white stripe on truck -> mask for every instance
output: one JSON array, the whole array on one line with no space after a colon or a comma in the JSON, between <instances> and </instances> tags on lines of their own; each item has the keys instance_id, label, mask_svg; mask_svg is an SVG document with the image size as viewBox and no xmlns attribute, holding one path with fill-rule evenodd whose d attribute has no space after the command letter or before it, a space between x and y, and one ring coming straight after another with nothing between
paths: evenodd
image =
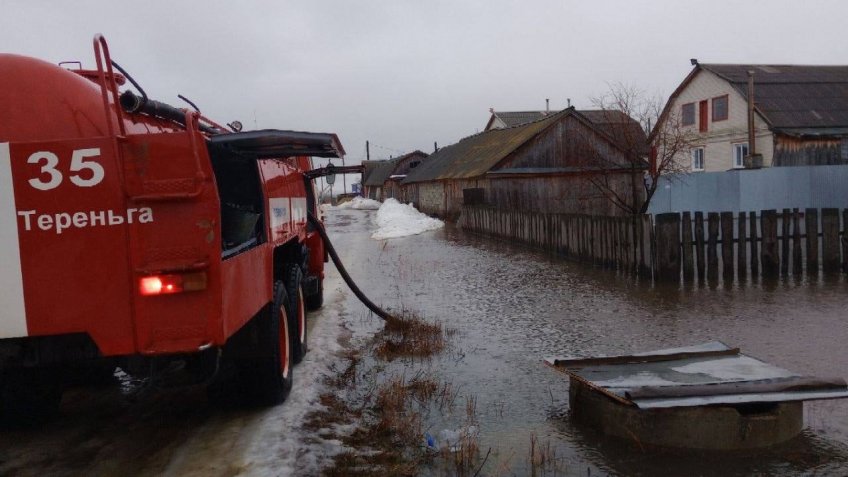
<instances>
[{"instance_id":1,"label":"white stripe on truck","mask_svg":"<svg viewBox=\"0 0 848 477\"><path fill-rule=\"evenodd\" d=\"M6 338L27 336L27 330L18 231L18 225L12 176L10 147L8 143L0 143L0 338Z\"/></svg>"}]
</instances>

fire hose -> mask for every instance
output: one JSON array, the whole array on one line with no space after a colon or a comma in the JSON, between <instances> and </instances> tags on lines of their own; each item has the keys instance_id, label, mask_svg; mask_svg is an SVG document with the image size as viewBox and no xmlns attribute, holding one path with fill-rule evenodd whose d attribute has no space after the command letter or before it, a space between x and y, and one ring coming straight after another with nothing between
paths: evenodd
<instances>
[{"instance_id":1,"label":"fire hose","mask_svg":"<svg viewBox=\"0 0 848 477\"><path fill-rule=\"evenodd\" d=\"M314 216L311 212L307 212L307 216L309 223L313 225L318 232L322 239L325 247L334 264L347 285L355 295L366 307L383 320L388 321L396 320L397 318L382 309L372 302L361 290L352 279L342 263L325 230L323 223Z\"/></svg>"}]
</instances>

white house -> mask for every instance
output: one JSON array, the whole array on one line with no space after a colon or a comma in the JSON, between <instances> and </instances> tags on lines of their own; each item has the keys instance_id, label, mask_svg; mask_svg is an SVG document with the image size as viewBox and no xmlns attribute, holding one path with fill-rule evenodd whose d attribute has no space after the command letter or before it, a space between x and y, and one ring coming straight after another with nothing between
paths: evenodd
<instances>
[{"instance_id":1,"label":"white house","mask_svg":"<svg viewBox=\"0 0 848 477\"><path fill-rule=\"evenodd\" d=\"M724 171L745 167L745 157L752 153L762 156L747 165L755 167L836 164L848 164L848 66L705 64L692 60L694 68L670 97L652 133L651 138L671 121L678 121L694 138L691 151L678 155L676 160L689 171ZM749 87L753 90L754 106L752 110L753 128L749 128ZM754 149L749 143L754 136Z\"/></svg>"}]
</instances>

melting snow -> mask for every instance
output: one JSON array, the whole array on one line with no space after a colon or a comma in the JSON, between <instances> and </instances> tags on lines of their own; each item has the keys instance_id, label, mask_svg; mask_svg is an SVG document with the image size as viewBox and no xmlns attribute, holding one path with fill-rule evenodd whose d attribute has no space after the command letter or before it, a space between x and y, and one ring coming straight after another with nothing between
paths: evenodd
<instances>
[{"instance_id":1,"label":"melting snow","mask_svg":"<svg viewBox=\"0 0 848 477\"><path fill-rule=\"evenodd\" d=\"M380 208L382 204L378 201L371 199L358 196L351 200L338 205L336 208L341 209L371 210L376 210Z\"/></svg>"},{"instance_id":2,"label":"melting snow","mask_svg":"<svg viewBox=\"0 0 848 477\"><path fill-rule=\"evenodd\" d=\"M667 380L653 373L646 371L640 371L634 375L622 376L608 380L592 381L596 385L608 388L629 388L647 386L668 386L677 385L678 383Z\"/></svg>"},{"instance_id":3,"label":"melting snow","mask_svg":"<svg viewBox=\"0 0 848 477\"><path fill-rule=\"evenodd\" d=\"M388 198L377 211L376 221L379 228L372 234L372 238L379 240L409 236L414 235L444 227L444 222L421 213L410 204L403 204L392 198Z\"/></svg>"},{"instance_id":4,"label":"melting snow","mask_svg":"<svg viewBox=\"0 0 848 477\"><path fill-rule=\"evenodd\" d=\"M768 364L753 358L744 355L740 356L709 360L672 368L676 372L688 374L704 374L720 380L729 381L754 380L780 378L797 376L797 374Z\"/></svg>"}]
</instances>

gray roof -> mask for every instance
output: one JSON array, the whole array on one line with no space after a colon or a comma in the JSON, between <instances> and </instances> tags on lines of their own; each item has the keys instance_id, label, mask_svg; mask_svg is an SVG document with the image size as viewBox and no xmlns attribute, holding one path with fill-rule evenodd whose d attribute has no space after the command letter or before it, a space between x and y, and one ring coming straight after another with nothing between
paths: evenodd
<instances>
[{"instance_id":1,"label":"gray roof","mask_svg":"<svg viewBox=\"0 0 848 477\"><path fill-rule=\"evenodd\" d=\"M625 150L620 135L616 136L615 132L626 131L639 134L635 140L640 144L647 144L644 131L630 118L622 113L609 111L597 111L594 119L605 122L596 124L580 111L570 108L548 115L535 121L508 128L487 130L472 136L465 138L430 155L428 159L416 168L408 173L404 183L410 183L446 179L457 179L483 176L522 145L564 117L572 115L587 123L593 128L606 135L608 140L619 145L619 149Z\"/></svg>"},{"instance_id":2,"label":"gray roof","mask_svg":"<svg viewBox=\"0 0 848 477\"><path fill-rule=\"evenodd\" d=\"M647 140L639 141L646 134L639 124L624 112L609 109L607 110L576 110L583 116L614 139L619 145L630 146L640 142L644 142L644 148L639 154L647 155L649 149ZM542 119L552 114L548 111L533 111L499 112L493 111L486 130L489 129L495 117L500 118L509 127L513 127Z\"/></svg>"},{"instance_id":3,"label":"gray roof","mask_svg":"<svg viewBox=\"0 0 848 477\"><path fill-rule=\"evenodd\" d=\"M406 169L401 165L405 159L415 156L420 157L423 162L429 155L419 150L414 151L389 160L377 161L369 161L372 165L369 172L363 181L363 186L382 186L384 182L397 173L399 169Z\"/></svg>"},{"instance_id":4,"label":"gray roof","mask_svg":"<svg viewBox=\"0 0 848 477\"><path fill-rule=\"evenodd\" d=\"M416 168L408 173L404 183L418 182L442 179L452 179L482 176L503 159L524 143L573 110L568 109L548 116L541 120L509 128L488 130L463 139L456 143L442 148L429 156L428 160L423 162Z\"/></svg>"},{"instance_id":5,"label":"gray roof","mask_svg":"<svg viewBox=\"0 0 848 477\"><path fill-rule=\"evenodd\" d=\"M695 68L702 68L713 73L729 82L747 100L747 85L748 71L754 71L754 99L756 108L772 128L824 128L848 126L848 66L784 65L706 64L698 64Z\"/></svg>"},{"instance_id":6,"label":"gray roof","mask_svg":"<svg viewBox=\"0 0 848 477\"><path fill-rule=\"evenodd\" d=\"M361 175L361 182L364 187L368 178L372 172L374 172L379 164L380 164L384 161L370 160L364 160L360 162L363 167L363 171Z\"/></svg>"},{"instance_id":7,"label":"gray roof","mask_svg":"<svg viewBox=\"0 0 848 477\"><path fill-rule=\"evenodd\" d=\"M363 181L363 186L376 187L382 186L386 180L390 177L399 159L390 159L392 160L377 161L373 169Z\"/></svg>"},{"instance_id":8,"label":"gray roof","mask_svg":"<svg viewBox=\"0 0 848 477\"><path fill-rule=\"evenodd\" d=\"M501 120L505 125L505 127L512 127L531 122L536 121L556 112L544 111L523 111L501 112L492 111L493 117ZM492 118L487 126L488 129L493 121Z\"/></svg>"}]
</instances>

